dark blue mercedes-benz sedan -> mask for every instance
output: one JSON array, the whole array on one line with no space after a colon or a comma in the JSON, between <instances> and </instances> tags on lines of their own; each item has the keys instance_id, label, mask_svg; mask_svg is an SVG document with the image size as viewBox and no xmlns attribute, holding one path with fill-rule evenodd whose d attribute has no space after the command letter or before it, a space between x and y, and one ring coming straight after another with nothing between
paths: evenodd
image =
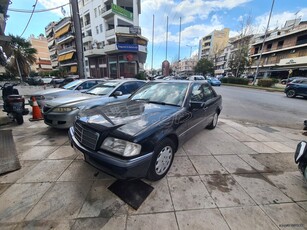
<instances>
[{"instance_id":1,"label":"dark blue mercedes-benz sedan","mask_svg":"<svg viewBox=\"0 0 307 230\"><path fill-rule=\"evenodd\" d=\"M80 114L73 127L69 128L69 137L72 145L77 151L81 151L84 155L86 162L103 171L120 179L146 178L150 180L158 180L165 176L172 164L177 149L186 141L191 137L204 128L213 129L217 126L218 117L222 109L222 99L206 81L175 81L177 80L165 81L162 80L149 82L132 95L128 99L118 102L96 107L85 111Z\"/></svg>"}]
</instances>

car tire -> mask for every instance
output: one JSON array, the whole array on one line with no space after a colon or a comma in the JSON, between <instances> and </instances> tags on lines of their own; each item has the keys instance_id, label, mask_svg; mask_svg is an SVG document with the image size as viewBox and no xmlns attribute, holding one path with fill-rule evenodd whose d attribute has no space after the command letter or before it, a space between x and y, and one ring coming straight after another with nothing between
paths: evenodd
<instances>
[{"instance_id":1,"label":"car tire","mask_svg":"<svg viewBox=\"0 0 307 230\"><path fill-rule=\"evenodd\" d=\"M289 98L294 98L296 95L295 90L291 89L286 92L286 96Z\"/></svg>"},{"instance_id":2,"label":"car tire","mask_svg":"<svg viewBox=\"0 0 307 230\"><path fill-rule=\"evenodd\" d=\"M172 164L174 156L175 150L175 145L173 141L169 138L165 138L155 147L153 157L148 171L147 178L148 180L155 181L162 179L167 173L169 170Z\"/></svg>"},{"instance_id":3,"label":"car tire","mask_svg":"<svg viewBox=\"0 0 307 230\"><path fill-rule=\"evenodd\" d=\"M217 113L215 113L213 117L213 119L211 123L205 128L210 129L214 129L216 126L218 122L218 118L219 114Z\"/></svg>"}]
</instances>

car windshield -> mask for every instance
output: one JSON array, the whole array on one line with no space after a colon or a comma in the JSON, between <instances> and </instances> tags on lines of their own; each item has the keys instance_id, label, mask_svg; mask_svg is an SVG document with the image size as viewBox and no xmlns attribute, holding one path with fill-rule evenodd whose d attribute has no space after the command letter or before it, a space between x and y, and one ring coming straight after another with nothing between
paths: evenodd
<instances>
[{"instance_id":1,"label":"car windshield","mask_svg":"<svg viewBox=\"0 0 307 230\"><path fill-rule=\"evenodd\" d=\"M97 85L92 88L86 92L87 94L102 95L106 95L110 93L111 93L111 92L114 88L120 84L120 82L115 82L115 81L113 82L105 82Z\"/></svg>"},{"instance_id":2,"label":"car windshield","mask_svg":"<svg viewBox=\"0 0 307 230\"><path fill-rule=\"evenodd\" d=\"M137 93L132 96L131 100L144 100L150 103L166 104L170 105L181 106L184 100L185 96L188 86L189 83L185 82L171 83L157 82L153 82L147 84L140 89Z\"/></svg>"},{"instance_id":3,"label":"car windshield","mask_svg":"<svg viewBox=\"0 0 307 230\"><path fill-rule=\"evenodd\" d=\"M80 80L77 80L73 81L63 86L64 89L71 90L75 89L76 86L82 83L82 81Z\"/></svg>"}]
</instances>

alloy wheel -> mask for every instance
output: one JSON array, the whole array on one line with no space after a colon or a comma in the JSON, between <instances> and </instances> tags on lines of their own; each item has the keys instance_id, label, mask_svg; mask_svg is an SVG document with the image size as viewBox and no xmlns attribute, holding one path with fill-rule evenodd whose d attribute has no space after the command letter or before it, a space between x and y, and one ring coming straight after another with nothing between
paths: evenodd
<instances>
[{"instance_id":1,"label":"alloy wheel","mask_svg":"<svg viewBox=\"0 0 307 230\"><path fill-rule=\"evenodd\" d=\"M165 146L160 152L156 160L155 166L155 170L157 175L161 175L165 173L168 169L169 168L172 161L173 153L173 151L171 147L169 146Z\"/></svg>"}]
</instances>

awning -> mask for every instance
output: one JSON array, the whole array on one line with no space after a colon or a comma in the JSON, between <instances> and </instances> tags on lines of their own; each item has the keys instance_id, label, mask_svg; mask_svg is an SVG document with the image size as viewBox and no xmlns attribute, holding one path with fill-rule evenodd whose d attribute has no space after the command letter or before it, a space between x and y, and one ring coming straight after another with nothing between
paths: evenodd
<instances>
[{"instance_id":1,"label":"awning","mask_svg":"<svg viewBox=\"0 0 307 230\"><path fill-rule=\"evenodd\" d=\"M75 73L77 72L77 66L71 66L70 72Z\"/></svg>"},{"instance_id":2,"label":"awning","mask_svg":"<svg viewBox=\"0 0 307 230\"><path fill-rule=\"evenodd\" d=\"M55 44L55 40L51 40L53 41L48 42L48 47L50 47L54 45Z\"/></svg>"},{"instance_id":3,"label":"awning","mask_svg":"<svg viewBox=\"0 0 307 230\"><path fill-rule=\"evenodd\" d=\"M64 34L68 32L70 28L70 24L67 25L58 31L56 32L54 37L57 38Z\"/></svg>"},{"instance_id":4,"label":"awning","mask_svg":"<svg viewBox=\"0 0 307 230\"><path fill-rule=\"evenodd\" d=\"M58 61L63 61L72 59L74 52L72 52L62 55L61 54L58 58Z\"/></svg>"},{"instance_id":5,"label":"awning","mask_svg":"<svg viewBox=\"0 0 307 230\"><path fill-rule=\"evenodd\" d=\"M148 39L147 38L142 36L143 35L133 34L120 33L116 33L117 36L124 37L129 37L140 38L145 40L148 41Z\"/></svg>"},{"instance_id":6,"label":"awning","mask_svg":"<svg viewBox=\"0 0 307 230\"><path fill-rule=\"evenodd\" d=\"M50 65L46 65L40 64L40 68L45 69L52 69L52 66Z\"/></svg>"}]
</instances>

